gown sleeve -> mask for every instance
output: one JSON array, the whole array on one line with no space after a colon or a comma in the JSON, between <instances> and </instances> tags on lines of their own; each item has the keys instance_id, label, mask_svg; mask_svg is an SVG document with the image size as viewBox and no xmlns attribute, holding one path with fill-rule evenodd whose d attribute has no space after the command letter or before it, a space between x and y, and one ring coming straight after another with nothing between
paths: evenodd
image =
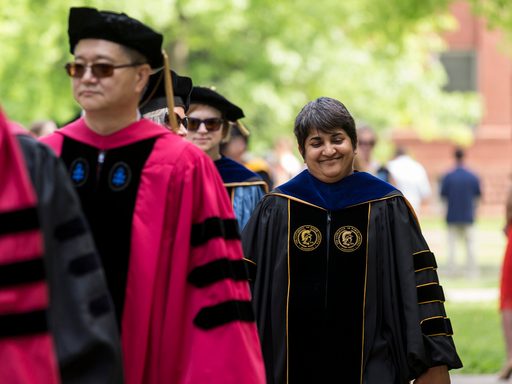
<instances>
[{"instance_id":1,"label":"gown sleeve","mask_svg":"<svg viewBox=\"0 0 512 384\"><path fill-rule=\"evenodd\" d=\"M95 250L93 240L80 207L80 204L64 167L49 148L25 135L18 137L38 199L38 211L44 238L44 256L50 291L49 318L49 327L54 339L62 382L67 383L123 383L120 342L111 300L99 257Z\"/></svg>"},{"instance_id":2,"label":"gown sleeve","mask_svg":"<svg viewBox=\"0 0 512 384\"><path fill-rule=\"evenodd\" d=\"M167 364L158 364L154 371L161 371L160 378L172 378L173 383L231 383L258 384L264 382L264 366L253 312L250 302L250 294L238 227L228 195L216 168L209 158L195 148L183 152L180 163L169 186L165 228L170 237L162 243L162 249L169 250L172 257L165 257L159 265L159 272L168 271L170 277L158 280L168 281L167 297L156 298L167 303L162 310L165 314L159 317L167 320L162 324L163 330L159 337L163 340L158 356L166 356ZM161 360L155 357L155 363ZM146 382L162 382L156 380Z\"/></svg>"},{"instance_id":3,"label":"gown sleeve","mask_svg":"<svg viewBox=\"0 0 512 384\"><path fill-rule=\"evenodd\" d=\"M383 253L390 256L388 260L383 260L384 282L384 320L394 334L394 342L393 349L403 357L399 363L401 372L408 372L408 379L414 379L431 367L445 365L450 369L461 368L462 364L456 350L452 337L453 331L444 307L444 294L438 278L435 256L430 250L422 234L416 217L403 198L398 197L387 201L387 222L383 227L390 229L382 231L379 246Z\"/></svg>"}]
</instances>

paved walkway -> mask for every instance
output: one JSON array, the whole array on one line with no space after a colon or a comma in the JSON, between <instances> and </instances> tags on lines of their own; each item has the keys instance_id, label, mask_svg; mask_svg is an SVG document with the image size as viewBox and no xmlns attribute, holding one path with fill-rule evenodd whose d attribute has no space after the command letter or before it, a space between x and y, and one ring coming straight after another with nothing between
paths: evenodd
<instances>
[{"instance_id":1,"label":"paved walkway","mask_svg":"<svg viewBox=\"0 0 512 384\"><path fill-rule=\"evenodd\" d=\"M510 381L501 381L497 379L497 375L451 375L451 384L503 384L510 383L512 384L512 380Z\"/></svg>"}]
</instances>

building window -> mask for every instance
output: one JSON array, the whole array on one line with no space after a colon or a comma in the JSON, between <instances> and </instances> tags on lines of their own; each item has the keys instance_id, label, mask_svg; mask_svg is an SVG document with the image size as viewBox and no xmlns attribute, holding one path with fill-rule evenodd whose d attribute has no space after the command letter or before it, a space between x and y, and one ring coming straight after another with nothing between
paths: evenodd
<instances>
[{"instance_id":1,"label":"building window","mask_svg":"<svg viewBox=\"0 0 512 384\"><path fill-rule=\"evenodd\" d=\"M475 51L448 51L441 54L440 59L446 71L448 78L447 84L444 86L444 90L448 92L472 92L477 91L477 80L476 55Z\"/></svg>"}]
</instances>

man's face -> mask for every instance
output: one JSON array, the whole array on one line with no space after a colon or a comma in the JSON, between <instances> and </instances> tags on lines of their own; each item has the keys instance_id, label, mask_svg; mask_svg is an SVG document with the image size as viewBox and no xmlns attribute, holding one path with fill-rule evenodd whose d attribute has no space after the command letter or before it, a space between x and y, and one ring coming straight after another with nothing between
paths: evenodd
<instances>
[{"instance_id":1,"label":"man's face","mask_svg":"<svg viewBox=\"0 0 512 384\"><path fill-rule=\"evenodd\" d=\"M137 105L141 93L147 81L150 69L148 64L139 66L127 67L114 69L112 76L100 78L92 74L91 68L87 69L81 78L72 78L73 92L74 98L86 112L95 112L107 110L112 111L130 109ZM111 64L115 66L129 64L133 62L120 45L106 40L96 39L84 39L79 41L75 48L75 62L87 65L98 63Z\"/></svg>"}]
</instances>

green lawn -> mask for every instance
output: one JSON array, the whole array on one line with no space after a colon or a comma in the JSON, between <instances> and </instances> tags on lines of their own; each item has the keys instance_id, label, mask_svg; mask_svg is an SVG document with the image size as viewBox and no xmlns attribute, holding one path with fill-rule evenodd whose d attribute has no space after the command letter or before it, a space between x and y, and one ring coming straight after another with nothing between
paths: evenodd
<instances>
[{"instance_id":1,"label":"green lawn","mask_svg":"<svg viewBox=\"0 0 512 384\"><path fill-rule=\"evenodd\" d=\"M503 218L481 218L475 223L474 234L474 240L477 259L479 265L487 278L498 274L502 261L506 238L503 232L503 226L504 222ZM428 217L420 219L422 230L432 251L434 252L441 270L446 261L446 245L447 241L446 236L446 225L442 219L438 217ZM457 250L457 262L462 265L464 262L464 250L461 243Z\"/></svg>"},{"instance_id":2,"label":"green lawn","mask_svg":"<svg viewBox=\"0 0 512 384\"><path fill-rule=\"evenodd\" d=\"M462 369L456 371L456 373L466 374L473 373L495 373L499 372L505 359L505 354L500 317L496 302L459 303L447 302L446 307L447 313L451 320L454 331L454 340L460 357L464 365Z\"/></svg>"}]
</instances>

